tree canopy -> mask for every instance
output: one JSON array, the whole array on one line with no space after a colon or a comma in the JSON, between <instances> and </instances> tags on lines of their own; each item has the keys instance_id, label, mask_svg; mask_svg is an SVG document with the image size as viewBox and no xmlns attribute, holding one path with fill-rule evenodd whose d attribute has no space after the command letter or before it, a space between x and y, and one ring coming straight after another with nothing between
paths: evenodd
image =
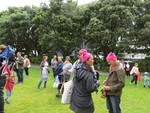
<instances>
[{"instance_id":1,"label":"tree canopy","mask_svg":"<svg viewBox=\"0 0 150 113\"><path fill-rule=\"evenodd\" d=\"M67 2L63 2L63 0L50 0L49 5L41 3L40 7L33 6L15 7L9 7L8 10L0 12L0 42L7 45L11 45L18 49L16 51L21 51L29 55L34 56L46 54L55 54L59 52L64 56L71 55L73 51L76 51L81 48L88 48L92 49L93 53L98 56L98 55L102 55L105 57L110 51L114 52L118 54L124 52L132 53L135 52L140 52L150 54L149 49L150 51L150 1L148 0L102 0L81 6L78 6L77 2L71 0L67 0Z\"/></svg>"}]
</instances>

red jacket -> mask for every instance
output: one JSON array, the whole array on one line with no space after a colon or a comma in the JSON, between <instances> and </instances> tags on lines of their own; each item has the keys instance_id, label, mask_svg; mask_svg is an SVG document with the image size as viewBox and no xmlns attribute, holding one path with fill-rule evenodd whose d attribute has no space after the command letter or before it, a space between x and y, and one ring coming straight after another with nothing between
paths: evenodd
<instances>
[{"instance_id":1,"label":"red jacket","mask_svg":"<svg viewBox=\"0 0 150 113\"><path fill-rule=\"evenodd\" d=\"M5 86L6 90L12 90L14 86L15 82L15 78L13 78L7 77Z\"/></svg>"}]
</instances>

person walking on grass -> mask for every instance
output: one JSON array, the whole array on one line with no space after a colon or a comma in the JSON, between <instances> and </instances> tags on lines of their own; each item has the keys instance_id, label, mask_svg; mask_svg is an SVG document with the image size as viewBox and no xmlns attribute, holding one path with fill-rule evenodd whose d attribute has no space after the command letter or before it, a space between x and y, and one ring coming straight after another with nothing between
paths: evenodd
<instances>
[{"instance_id":1,"label":"person walking on grass","mask_svg":"<svg viewBox=\"0 0 150 113\"><path fill-rule=\"evenodd\" d=\"M44 81L44 88L46 88L46 87L48 76L49 72L48 74L49 68L48 62L47 59L48 61L48 56L43 56L43 57L42 61L40 65L41 71L41 78L38 84L38 87L36 88L40 89L40 87L43 81Z\"/></svg>"},{"instance_id":2,"label":"person walking on grass","mask_svg":"<svg viewBox=\"0 0 150 113\"><path fill-rule=\"evenodd\" d=\"M138 86L137 82L138 78L139 71L138 64L139 63L135 63L131 70L130 74L131 74L133 78L130 83L131 85L135 80L135 85Z\"/></svg>"},{"instance_id":3,"label":"person walking on grass","mask_svg":"<svg viewBox=\"0 0 150 113\"><path fill-rule=\"evenodd\" d=\"M121 101L122 90L125 85L125 71L123 67L120 62L117 61L117 58L115 54L111 52L110 52L106 58L107 61L110 66L109 74L107 78L103 82L104 86L103 89L106 93L106 100L107 108L109 112L110 113L121 113L120 103Z\"/></svg>"},{"instance_id":4,"label":"person walking on grass","mask_svg":"<svg viewBox=\"0 0 150 113\"><path fill-rule=\"evenodd\" d=\"M81 59L82 63L81 64L76 66L75 70L74 79L73 77L74 86L73 93L71 98L70 109L76 113L94 113L94 106L91 93L98 90L97 89L99 86L99 81L97 81L97 80L94 73L92 69L93 62L94 62L92 54L86 52L82 54Z\"/></svg>"}]
</instances>

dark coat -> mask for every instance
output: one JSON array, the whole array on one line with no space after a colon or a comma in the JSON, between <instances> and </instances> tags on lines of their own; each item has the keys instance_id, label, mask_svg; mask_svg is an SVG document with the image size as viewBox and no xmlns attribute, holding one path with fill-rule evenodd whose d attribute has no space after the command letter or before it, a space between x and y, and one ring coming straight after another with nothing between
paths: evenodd
<instances>
[{"instance_id":1,"label":"dark coat","mask_svg":"<svg viewBox=\"0 0 150 113\"><path fill-rule=\"evenodd\" d=\"M78 67L77 67L75 72L74 79L74 88L72 96L71 101L70 109L77 113L93 113L94 111L94 107L92 98L91 93L95 91L97 91L97 89L99 85L97 82L97 80L94 73L86 68L84 64L82 64Z\"/></svg>"}]
</instances>

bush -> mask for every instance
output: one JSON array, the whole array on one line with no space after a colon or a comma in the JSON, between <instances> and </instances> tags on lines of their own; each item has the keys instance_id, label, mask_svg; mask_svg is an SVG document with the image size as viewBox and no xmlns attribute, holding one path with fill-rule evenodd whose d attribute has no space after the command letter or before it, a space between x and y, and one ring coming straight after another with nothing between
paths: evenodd
<instances>
[{"instance_id":1,"label":"bush","mask_svg":"<svg viewBox=\"0 0 150 113\"><path fill-rule=\"evenodd\" d=\"M31 63L36 64L40 64L42 60L42 57L44 56L32 56L28 59L30 59Z\"/></svg>"},{"instance_id":2,"label":"bush","mask_svg":"<svg viewBox=\"0 0 150 113\"><path fill-rule=\"evenodd\" d=\"M100 70L104 72L108 72L109 70L109 66L106 61L104 61L98 58L93 59L95 60L95 65L94 63L95 69Z\"/></svg>"}]
</instances>

